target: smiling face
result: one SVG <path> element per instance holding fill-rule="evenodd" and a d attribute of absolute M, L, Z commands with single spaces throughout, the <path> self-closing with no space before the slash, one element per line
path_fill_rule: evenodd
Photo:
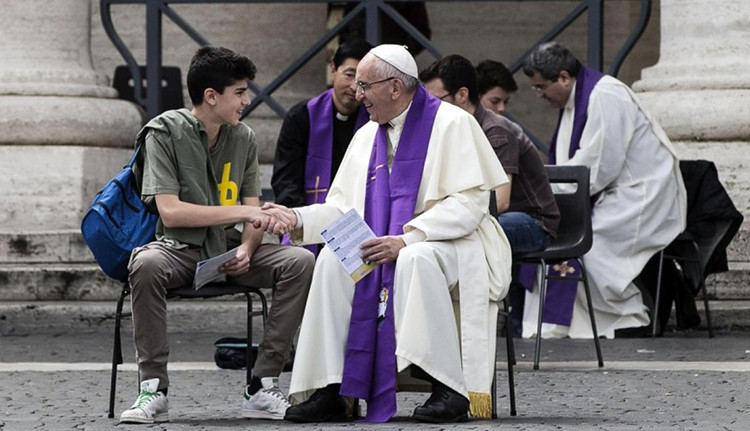
<path fill-rule="evenodd" d="M 561 109 L 564 108 L 570 96 L 575 80 L 571 78 L 567 71 L 562 70 L 555 81 L 544 79 L 538 71 L 530 79 L 531 87 L 536 93 L 537 97 L 547 100 L 553 107 Z"/>
<path fill-rule="evenodd" d="M 237 125 L 240 121 L 244 108 L 249 105 L 250 101 L 248 90 L 248 83 L 244 80 L 237 80 L 226 87 L 222 93 L 211 90 L 206 91 L 213 91 L 213 95 L 209 95 L 209 100 L 213 102 L 215 115 L 221 124 Z"/>
<path fill-rule="evenodd" d="M 399 89 L 399 85 L 400 81 L 386 76 L 380 76 L 377 71 L 376 62 L 380 60 L 368 53 L 360 62 L 357 68 L 356 80 L 359 84 L 356 90 L 357 100 L 363 104 L 367 110 L 370 116 L 370 120 L 382 125 L 386 123 L 400 114 L 399 107 L 395 102 L 399 97 L 403 91 Z"/>
<path fill-rule="evenodd" d="M 337 68 L 331 63 L 331 72 L 333 80 L 333 100 L 337 110 L 342 114 L 347 115 L 351 114 L 359 107 L 359 103 L 356 98 L 356 69 L 360 61 L 352 58 L 348 58 Z"/>
<path fill-rule="evenodd" d="M 502 88 L 498 86 L 494 86 L 480 97 L 480 102 L 484 108 L 492 111 L 500 115 L 504 114 L 510 99 L 510 94 Z"/>

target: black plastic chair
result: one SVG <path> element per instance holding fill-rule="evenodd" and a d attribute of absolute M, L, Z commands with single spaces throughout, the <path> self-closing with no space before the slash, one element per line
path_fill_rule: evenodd
<path fill-rule="evenodd" d="M 162 79 L 160 97 L 161 95 L 161 112 L 172 109 L 184 108 L 184 104 L 181 72 L 179 68 L 175 66 L 162 66 L 162 71 L 161 75 Z M 127 100 L 137 104 L 146 109 L 135 97 L 135 89 L 132 75 L 129 68 L 125 65 L 120 65 L 115 68 L 112 85 L 118 92 L 120 99 Z M 139 66 L 139 71 L 142 81 L 141 90 L 141 98 L 145 100 L 146 94 L 146 66 Z"/>
<path fill-rule="evenodd" d="M 662 290 L 663 266 L 665 260 L 675 261 L 679 263 L 685 279 L 693 289 L 691 293 L 696 294 L 702 290 L 709 339 L 713 334 L 705 278 L 710 274 L 728 271 L 726 248 L 737 233 L 743 221 L 743 216 L 736 208 L 720 180 L 715 163 L 705 160 L 681 160 L 679 164 L 687 195 L 687 225 L 685 231 L 659 253 L 659 260 L 652 325 L 652 336 L 657 336 L 660 332 L 658 314 Z"/>
<path fill-rule="evenodd" d="M 677 261 L 683 268 L 686 263 L 693 263 L 699 281 L 698 292 L 702 291 L 708 334 L 709 339 L 714 337 L 705 279 L 707 275 L 706 268 L 710 258 L 717 246 L 731 228 L 732 220 L 721 220 L 716 223 L 714 236 L 707 238 L 701 238 L 688 232 L 683 232 L 666 248 L 659 252 L 659 266 L 652 322 L 652 337 L 656 337 L 660 332 L 658 314 L 661 297 L 662 277 L 663 267 L 665 260 Z"/>
<path fill-rule="evenodd" d="M 247 301 L 247 346 L 246 383 L 250 384 L 252 365 L 252 318 L 259 315 L 263 318 L 264 328 L 266 323 L 268 312 L 267 298 L 260 288 L 228 283 L 211 283 L 197 290 L 190 286 L 169 290 L 167 294 L 167 299 L 176 299 L 180 298 L 189 299 L 199 298 L 204 299 L 230 295 L 244 294 Z M 130 285 L 125 281 L 116 309 L 113 355 L 108 417 L 113 419 L 117 376 L 117 366 L 123 363 L 120 332 L 124 300 L 130 293 Z M 254 312 L 252 308 L 252 294 L 257 295 L 261 302 L 262 311 Z"/>
<path fill-rule="evenodd" d="M 548 279 L 558 279 L 582 281 L 584 286 L 599 367 L 603 367 L 603 361 L 585 266 L 581 257 L 590 250 L 592 242 L 591 206 L 589 192 L 589 168 L 585 166 L 560 166 L 546 165 L 546 170 L 550 183 L 564 183 L 575 184 L 575 191 L 570 193 L 558 193 L 554 194 L 561 216 L 557 238 L 553 239 L 543 251 L 514 256 L 514 264 L 523 263 L 542 265 L 539 274 L 539 309 L 533 369 L 538 371 L 540 356 L 542 323 Z M 575 260 L 580 264 L 582 276 L 578 277 L 569 275 L 564 278 L 548 274 L 548 267 L 568 260 Z"/>

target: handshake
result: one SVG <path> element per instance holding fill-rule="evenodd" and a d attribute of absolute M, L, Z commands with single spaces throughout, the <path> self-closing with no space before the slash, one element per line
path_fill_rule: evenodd
<path fill-rule="evenodd" d="M 261 229 L 267 232 L 278 235 L 285 234 L 296 228 L 297 222 L 296 212 L 282 205 L 271 203 L 265 203 L 249 220 L 256 229 Z"/>

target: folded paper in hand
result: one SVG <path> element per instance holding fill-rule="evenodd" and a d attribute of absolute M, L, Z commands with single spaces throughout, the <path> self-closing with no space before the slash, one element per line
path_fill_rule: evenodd
<path fill-rule="evenodd" d="M 358 213 L 353 208 L 330 225 L 320 233 L 325 242 L 338 258 L 343 267 L 356 283 L 376 267 L 374 264 L 365 263 L 360 256 L 361 251 L 359 247 L 365 241 L 376 238 L 375 234 Z"/>
<path fill-rule="evenodd" d="M 219 268 L 225 263 L 236 256 L 238 248 L 234 248 L 218 256 L 198 262 L 196 268 L 193 285 L 193 286 L 196 291 L 208 283 L 218 281 L 222 282 L 226 281 L 226 275 L 219 272 Z"/>

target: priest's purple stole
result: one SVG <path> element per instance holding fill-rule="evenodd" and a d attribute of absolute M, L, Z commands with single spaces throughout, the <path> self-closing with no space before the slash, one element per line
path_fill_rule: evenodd
<path fill-rule="evenodd" d="M 305 206 L 325 202 L 331 183 L 333 139 L 334 135 L 335 108 L 333 102 L 333 90 L 330 89 L 311 99 L 307 103 L 309 122 L 308 141 L 304 180 L 305 200 Z M 355 132 L 369 120 L 369 115 L 364 107 L 360 106 L 357 112 L 357 116 L 354 128 Z M 319 244 L 304 246 L 312 252 L 317 255 L 319 251 Z M 290 245 L 289 235 L 283 235 L 282 244 Z"/>
<path fill-rule="evenodd" d="M 364 399 L 367 403 L 366 422 L 387 422 L 396 412 L 396 366 L 393 310 L 395 261 L 379 266 L 356 285 L 353 302 L 341 389 L 341 395 Z M 387 140 L 387 125 L 380 125 L 376 135 L 368 168 L 365 203 L 365 220 L 377 236 L 403 234 L 403 226 L 413 218 L 418 193 L 432 129 L 440 101 L 426 92 L 423 87 L 419 85 L 406 119 L 389 175 L 388 169 Z M 385 316 L 379 316 L 379 299 L 388 298 L 385 307 Z"/>
<path fill-rule="evenodd" d="M 587 119 L 587 110 L 591 93 L 598 82 L 604 75 L 596 70 L 581 66 L 576 77 L 574 103 L 575 107 L 573 125 L 568 158 L 572 158 L 580 147 L 580 142 Z M 578 281 L 570 280 L 549 280 L 544 309 L 544 322 L 570 326 L 577 289 Z M 580 265 L 574 259 L 558 265 L 550 266 L 548 275 L 567 277 L 578 277 L 581 273 Z M 522 284 L 530 291 L 532 290 L 536 265 L 523 265 L 519 276 Z M 560 125 L 558 119 L 558 124 L 552 139 L 548 155 L 548 164 L 556 164 L 556 145 Z M 561 109 L 559 120 L 563 113 Z"/>

